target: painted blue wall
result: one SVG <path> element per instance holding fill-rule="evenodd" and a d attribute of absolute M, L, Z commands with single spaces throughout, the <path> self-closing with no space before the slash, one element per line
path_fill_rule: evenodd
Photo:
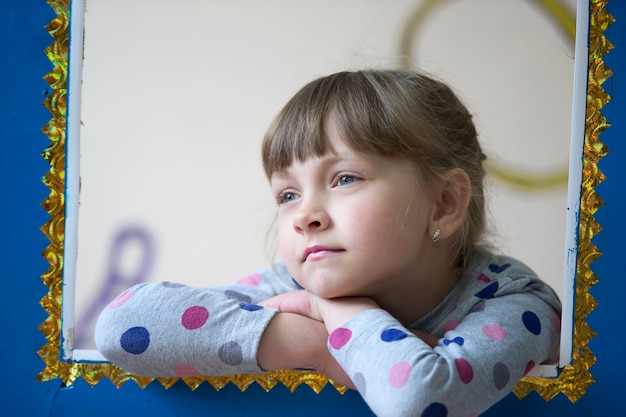
<path fill-rule="evenodd" d="M 66 389 L 58 380 L 42 383 L 36 382 L 36 375 L 45 367 L 36 351 L 46 342 L 37 327 L 47 316 L 38 303 L 47 290 L 38 278 L 48 267 L 41 254 L 48 242 L 39 229 L 48 218 L 40 205 L 49 191 L 40 180 L 49 168 L 40 155 L 49 142 L 40 129 L 51 118 L 42 103 L 49 91 L 43 76 L 52 68 L 43 52 L 52 39 L 44 28 L 55 16 L 44 0 L 1 0 L 0 31 L 0 81 L 3 88 L 0 106 L 0 276 L 4 289 L 0 311 L 0 322 L 4 330 L 0 337 L 0 355 L 5 364 L 0 374 L 0 416 L 64 416 L 158 415 L 177 416 L 207 415 L 268 416 L 371 415 L 357 394 L 351 393 L 342 396 L 332 387 L 317 395 L 304 385 L 292 394 L 280 386 L 267 393 L 255 385 L 243 393 L 231 385 L 218 393 L 206 384 L 194 392 L 179 383 L 167 391 L 155 383 L 143 390 L 128 382 L 118 390 L 106 379 L 93 388 L 80 381 Z M 613 99 L 603 112 L 613 126 L 601 135 L 611 152 L 599 165 L 608 178 L 597 189 L 605 204 L 595 216 L 604 229 L 594 241 L 604 255 L 592 266 L 600 281 L 591 291 L 600 304 L 587 321 L 600 334 L 591 341 L 591 348 L 598 359 L 591 371 L 596 380 L 584 397 L 573 405 L 562 395 L 547 403 L 534 393 L 522 401 L 511 395 L 490 410 L 486 416 L 553 416 L 626 415 L 626 404 L 621 397 L 619 387 L 626 367 L 621 357 L 626 327 L 620 322 L 626 318 L 626 281 L 622 264 L 622 237 L 626 235 L 626 173 L 625 168 L 626 148 L 624 119 L 626 91 L 625 33 L 626 3 L 620 0 L 612 0 L 609 9 L 617 20 L 606 33 L 616 48 L 604 60 L 615 73 L 604 86 Z"/>

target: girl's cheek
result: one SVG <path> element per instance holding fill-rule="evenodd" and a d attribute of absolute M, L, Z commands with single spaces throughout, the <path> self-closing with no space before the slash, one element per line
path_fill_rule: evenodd
<path fill-rule="evenodd" d="M 291 252 L 293 251 L 293 246 L 290 242 L 289 230 L 285 227 L 281 227 L 279 224 L 278 239 L 279 250 L 284 261 L 288 263 L 292 261 L 293 256 Z"/>

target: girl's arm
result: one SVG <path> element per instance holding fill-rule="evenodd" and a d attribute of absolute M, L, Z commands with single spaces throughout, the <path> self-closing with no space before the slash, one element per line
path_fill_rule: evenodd
<path fill-rule="evenodd" d="M 297 288 L 281 265 L 274 269 L 280 274 L 278 278 L 272 268 L 242 279 L 232 285 L 215 288 L 199 288 L 165 282 L 140 284 L 124 292 L 108 305 L 100 315 L 96 325 L 96 345 L 105 358 L 124 369 L 137 374 L 154 377 L 162 377 L 248 373 L 260 373 L 264 370 L 257 364 L 257 353 L 264 331 L 277 313 L 275 309 L 265 308 L 255 303 L 268 297 Z"/>
<path fill-rule="evenodd" d="M 275 370 L 301 368 L 313 368 L 341 385 L 354 389 L 353 383 L 330 353 L 327 347 L 328 334 L 323 323 L 298 314 L 280 313 L 275 315 L 267 327 L 262 337 L 259 346 L 257 358 L 259 366 L 265 370 Z"/>
<path fill-rule="evenodd" d="M 433 346 L 432 337 L 421 331 L 417 336 L 367 298 L 310 301 L 310 295 L 303 292 L 282 295 L 263 303 L 286 311 L 294 310 L 325 322 L 329 332 L 328 349 L 349 376 L 367 403 L 378 416 L 431 415 L 464 416 L 482 412 L 509 393 L 521 378 L 535 365 L 556 360 L 555 352 L 558 348 L 558 301 L 541 281 L 530 278 L 517 278 L 511 282 L 483 284 L 486 288 L 478 287 L 467 298 L 459 301 L 472 305 L 458 313 L 450 312 L 449 328 Z"/>
<path fill-rule="evenodd" d="M 323 299 L 312 294 L 304 289 L 292 292 L 281 294 L 261 302 L 260 305 L 274 308 L 280 311 L 288 312 L 307 317 L 319 322 L 324 323 L 327 332 L 332 332 L 337 329 L 341 325 L 362 313 L 369 310 L 379 310 L 380 308 L 377 303 L 370 298 L 366 297 L 352 297 L 329 299 Z M 412 334 L 419 338 L 431 347 L 435 347 L 438 342 L 438 338 L 425 332 L 418 330 L 411 330 Z"/>
<path fill-rule="evenodd" d="M 559 332 L 555 313 L 551 306 L 529 292 L 496 296 L 476 305 L 476 310 L 458 318 L 458 324 L 443 334 L 434 349 L 412 334 L 396 320 L 379 310 L 369 310 L 356 316 L 330 333 L 329 350 L 351 378 L 367 403 L 378 416 L 431 415 L 463 416 L 481 413 L 508 394 L 523 376 L 536 365 L 556 360 L 554 353 L 558 348 Z"/>

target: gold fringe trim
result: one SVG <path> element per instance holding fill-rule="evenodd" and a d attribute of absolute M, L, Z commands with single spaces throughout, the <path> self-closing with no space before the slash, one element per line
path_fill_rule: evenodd
<path fill-rule="evenodd" d="M 233 375 L 217 377 L 183 378 L 149 378 L 136 376 L 108 363 L 61 361 L 61 308 L 62 304 L 65 203 L 65 168 L 66 114 L 70 8 L 70 0 L 47 0 L 48 5 L 56 12 L 56 18 L 46 26 L 54 41 L 45 51 L 54 68 L 44 77 L 53 91 L 43 103 L 52 115 L 51 120 L 42 129 L 52 143 L 41 154 L 50 165 L 50 169 L 43 179 L 50 191 L 42 205 L 51 218 L 40 228 L 50 243 L 43 253 L 50 266 L 40 278 L 49 291 L 39 302 L 49 316 L 38 328 L 48 341 L 38 352 L 46 366 L 37 377 L 40 382 L 60 378 L 67 387 L 80 378 L 93 387 L 105 377 L 118 387 L 131 380 L 142 388 L 155 381 L 168 389 L 180 379 L 193 391 L 206 382 L 218 391 L 231 382 L 243 392 L 255 382 L 268 392 L 280 382 L 292 392 L 304 383 L 318 394 L 328 383 L 342 393 L 347 390 L 317 372 L 305 371 L 276 371 L 260 375 Z M 596 164 L 608 151 L 599 138 L 600 133 L 610 125 L 599 111 L 610 99 L 601 86 L 612 74 L 601 59 L 613 46 L 604 36 L 604 31 L 614 20 L 605 9 L 607 0 L 591 3 L 588 101 L 587 106 L 581 207 L 580 216 L 573 361 L 556 379 L 526 378 L 513 390 L 520 399 L 535 389 L 547 401 L 562 391 L 572 402 L 579 399 L 594 381 L 589 371 L 596 359 L 586 344 L 596 335 L 584 320 L 597 304 L 588 291 L 598 280 L 589 266 L 602 254 L 590 241 L 602 229 L 593 216 L 602 203 L 594 188 L 605 179 Z"/>
<path fill-rule="evenodd" d="M 552 379 L 525 378 L 513 391 L 521 399 L 534 390 L 545 399 L 549 400 L 561 392 L 572 402 L 576 402 L 595 381 L 590 372 L 591 366 L 596 362 L 596 358 L 588 347 L 588 343 L 596 334 L 586 322 L 586 317 L 597 307 L 597 302 L 589 293 L 590 288 L 597 283 L 598 279 L 591 268 L 592 263 L 600 257 L 601 253 L 591 240 L 602 230 L 594 215 L 603 204 L 595 189 L 606 178 L 598 167 L 598 163 L 609 151 L 600 138 L 600 134 L 610 125 L 600 111 L 611 99 L 601 86 L 612 75 L 612 71 L 604 64 L 603 57 L 614 48 L 604 34 L 606 30 L 615 20 L 606 9 L 607 0 L 590 1 L 588 81 L 582 181 L 582 192 L 580 205 L 578 254 L 575 298 L 573 352 L 572 363 L 564 368 L 558 378 Z"/>

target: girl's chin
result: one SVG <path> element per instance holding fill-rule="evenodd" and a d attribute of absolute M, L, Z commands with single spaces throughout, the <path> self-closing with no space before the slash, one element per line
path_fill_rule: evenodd
<path fill-rule="evenodd" d="M 329 299 L 350 296 L 345 292 L 339 291 L 338 289 L 330 288 L 319 288 L 315 286 L 307 290 L 320 298 Z"/>
<path fill-rule="evenodd" d="M 314 288 L 308 291 L 321 298 L 328 299 L 347 297 L 365 296 L 367 295 L 360 294 L 343 289 L 335 288 L 324 288 L 322 289 L 318 288 Z"/>

